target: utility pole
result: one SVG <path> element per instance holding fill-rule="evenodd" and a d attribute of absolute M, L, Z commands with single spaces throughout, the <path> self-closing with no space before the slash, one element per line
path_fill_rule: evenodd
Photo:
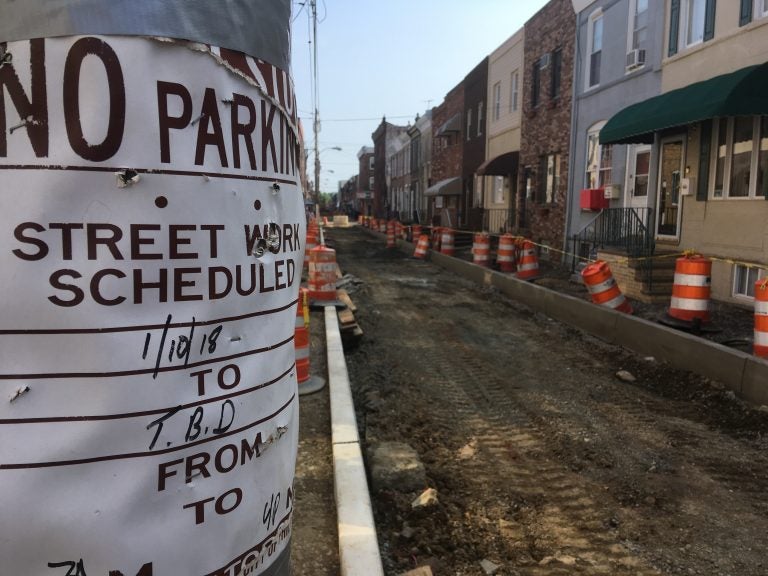
<path fill-rule="evenodd" d="M 319 205 L 320 197 L 320 169 L 319 146 L 319 134 L 320 130 L 319 119 L 319 101 L 318 70 L 318 65 L 317 18 L 317 5 L 316 0 L 310 0 L 310 4 L 312 12 L 313 30 L 313 86 L 314 108 L 313 135 L 314 133 L 314 186 L 315 216 L 319 221 L 320 213 Z"/>

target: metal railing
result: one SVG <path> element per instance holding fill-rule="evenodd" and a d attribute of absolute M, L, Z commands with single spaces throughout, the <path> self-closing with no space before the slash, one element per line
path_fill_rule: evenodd
<path fill-rule="evenodd" d="M 572 252 L 582 258 L 595 258 L 597 250 L 605 248 L 611 248 L 625 252 L 629 258 L 640 258 L 653 255 L 655 249 L 654 230 L 654 211 L 650 208 L 607 208 L 598 213 L 581 231 L 572 237 Z M 576 270 L 577 258 L 573 258 L 572 268 Z"/>

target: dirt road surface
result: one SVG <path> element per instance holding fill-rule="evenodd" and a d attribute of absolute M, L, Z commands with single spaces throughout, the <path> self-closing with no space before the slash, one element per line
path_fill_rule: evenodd
<path fill-rule="evenodd" d="M 365 334 L 360 344 L 346 354 L 364 448 L 386 441 L 406 442 L 416 449 L 426 468 L 427 486 L 437 489 L 439 504 L 427 508 L 411 509 L 416 492 L 381 491 L 372 494 L 380 547 L 388 576 L 430 563 L 436 575 L 486 575 L 480 561 L 487 560 L 498 566 L 497 575 L 557 575 L 561 574 L 755 576 L 768 574 L 768 413 L 745 405 L 716 383 L 604 343 L 538 314 L 498 293 L 463 280 L 427 262 L 412 259 L 358 228 L 328 231 L 342 271 L 364 281 L 351 295 L 358 309 L 355 315 Z M 636 381 L 620 380 L 617 372 L 627 370 Z"/>

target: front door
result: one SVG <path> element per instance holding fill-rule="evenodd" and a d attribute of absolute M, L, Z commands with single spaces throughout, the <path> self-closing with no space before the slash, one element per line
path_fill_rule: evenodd
<path fill-rule="evenodd" d="M 659 161 L 659 173 L 656 220 L 657 224 L 657 237 L 678 238 L 681 213 L 681 200 L 680 191 L 682 175 L 684 154 L 684 146 L 682 136 L 662 140 Z"/>
<path fill-rule="evenodd" d="M 647 208 L 649 205 L 649 194 L 651 147 L 650 145 L 634 145 L 629 148 L 627 160 L 627 174 L 625 206 L 637 209 Z"/>

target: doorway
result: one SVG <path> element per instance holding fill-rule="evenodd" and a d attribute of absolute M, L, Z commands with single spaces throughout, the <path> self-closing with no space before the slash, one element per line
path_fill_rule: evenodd
<path fill-rule="evenodd" d="M 681 201 L 680 190 L 683 171 L 684 149 L 683 137 L 674 137 L 662 140 L 661 145 L 659 163 L 659 172 L 656 219 L 657 225 L 656 235 L 663 238 L 679 238 L 679 233 L 681 213 Z"/>

